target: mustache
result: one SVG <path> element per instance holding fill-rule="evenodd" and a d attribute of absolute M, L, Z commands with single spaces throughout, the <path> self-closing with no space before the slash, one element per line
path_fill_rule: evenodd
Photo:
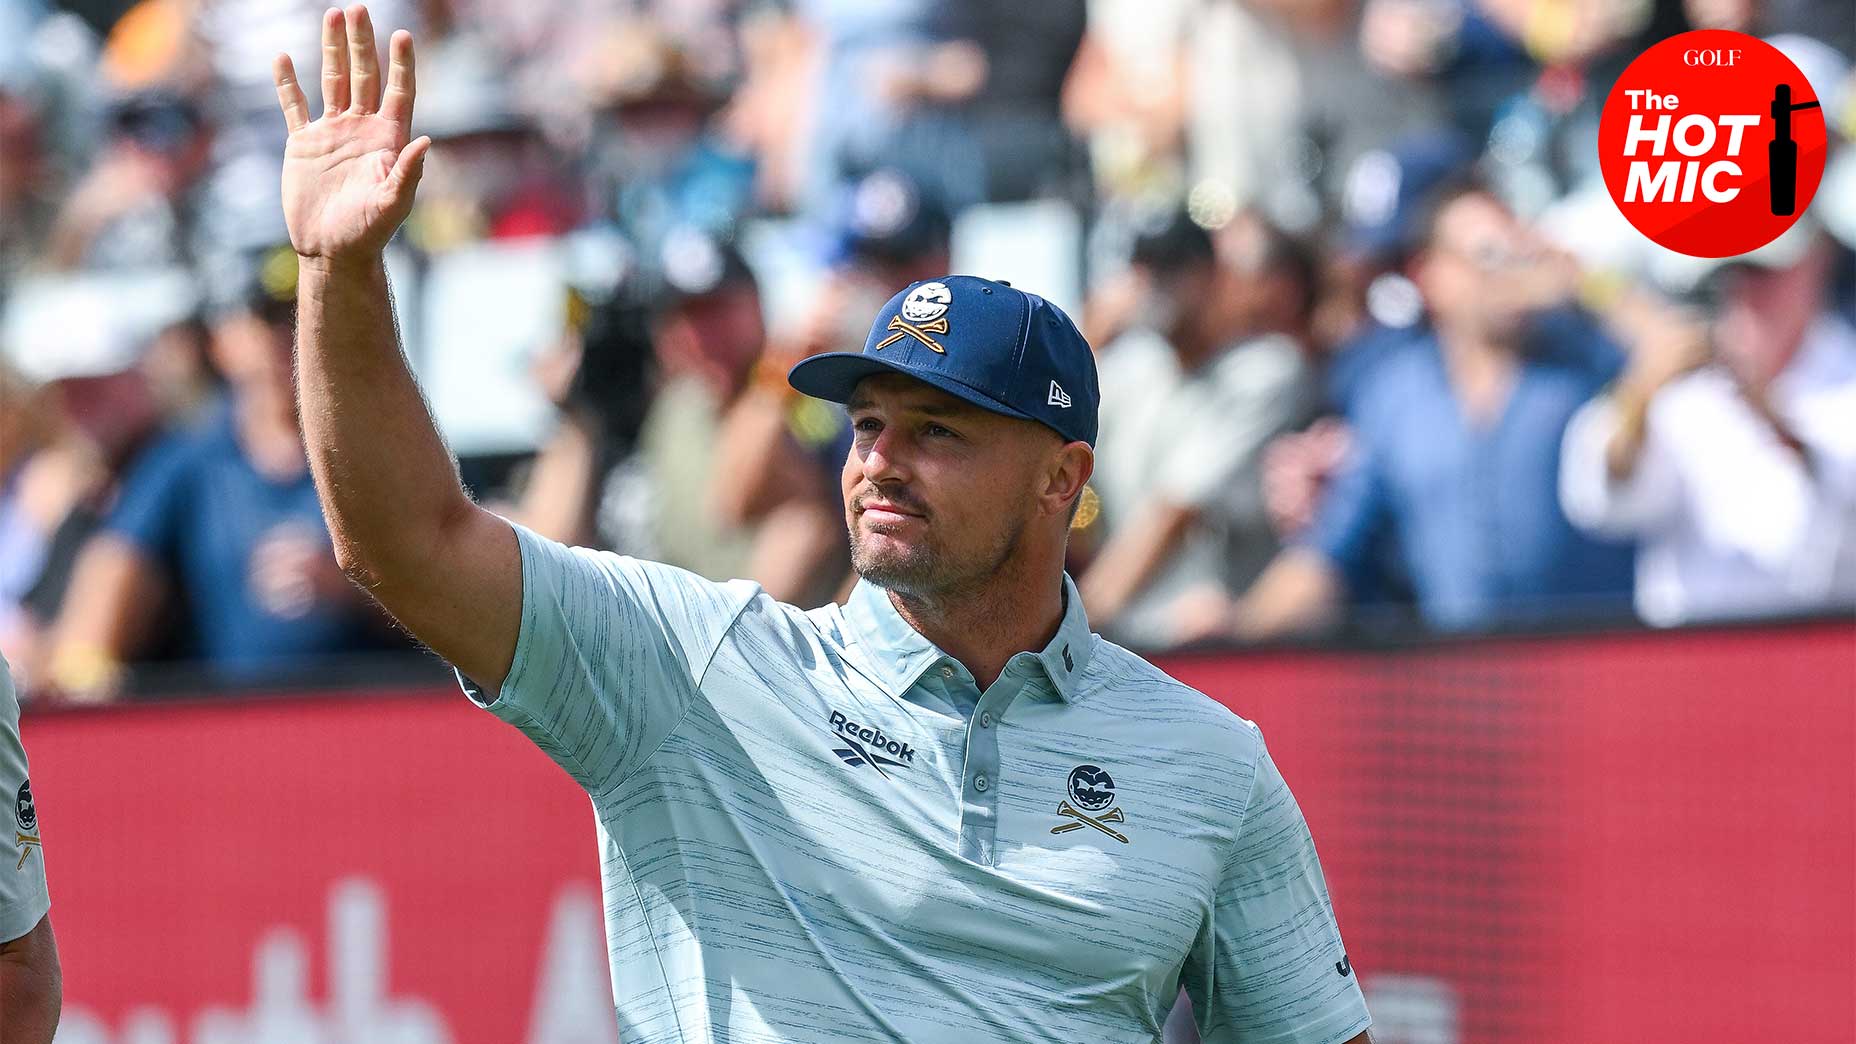
<path fill-rule="evenodd" d="M 865 510 L 867 501 L 877 500 L 905 511 L 926 517 L 929 513 L 927 507 L 911 493 L 904 488 L 866 490 L 859 493 L 852 500 L 853 508 L 860 513 Z"/>

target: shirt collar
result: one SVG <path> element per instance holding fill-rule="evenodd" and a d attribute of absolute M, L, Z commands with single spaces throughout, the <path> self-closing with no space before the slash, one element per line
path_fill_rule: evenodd
<path fill-rule="evenodd" d="M 886 590 L 860 578 L 843 609 L 843 615 L 857 641 L 865 647 L 867 665 L 891 695 L 901 698 L 930 667 L 950 657 L 909 625 L 895 609 Z M 1075 701 L 1079 681 L 1093 650 L 1093 638 L 1077 587 L 1067 573 L 1063 577 L 1065 611 L 1057 633 L 1044 648 L 1033 655 L 1064 702 Z"/>

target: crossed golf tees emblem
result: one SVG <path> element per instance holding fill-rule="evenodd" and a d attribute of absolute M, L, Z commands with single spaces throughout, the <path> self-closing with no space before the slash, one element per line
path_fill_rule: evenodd
<path fill-rule="evenodd" d="M 1080 765 L 1071 772 L 1067 786 L 1068 798 L 1058 804 L 1057 813 L 1073 820 L 1051 828 L 1051 834 L 1062 834 L 1087 827 L 1093 828 L 1125 844 L 1130 838 L 1107 824 L 1124 822 L 1125 818 L 1122 808 L 1115 807 L 1115 786 L 1109 772 L 1094 765 Z"/>

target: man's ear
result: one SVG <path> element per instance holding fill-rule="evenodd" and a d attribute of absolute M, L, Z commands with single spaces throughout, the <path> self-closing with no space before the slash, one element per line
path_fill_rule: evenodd
<path fill-rule="evenodd" d="M 1046 474 L 1046 482 L 1041 500 L 1047 513 L 1069 517 L 1071 506 L 1082 494 L 1083 489 L 1093 474 L 1094 455 L 1091 446 L 1078 440 L 1063 443 L 1052 456 Z"/>

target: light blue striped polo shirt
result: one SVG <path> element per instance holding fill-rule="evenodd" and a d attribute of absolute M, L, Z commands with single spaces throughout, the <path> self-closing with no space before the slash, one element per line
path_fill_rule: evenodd
<path fill-rule="evenodd" d="M 718 584 L 670 566 L 550 543 L 518 527 L 525 592 L 513 669 L 489 709 L 528 735 L 590 793 L 596 815 L 616 1012 L 621 1042 L 1154 1042 L 1183 985 L 1207 1042 L 1335 1044 L 1362 1032 L 1370 1020 L 1342 944 L 1310 835 L 1255 726 L 1089 630 L 1075 586 L 1065 578 L 1066 612 L 1058 634 L 1041 653 L 1019 652 L 983 693 L 963 667 L 905 624 L 880 588 L 860 583 L 847 604 L 806 611 L 775 601 L 745 580 Z"/>

